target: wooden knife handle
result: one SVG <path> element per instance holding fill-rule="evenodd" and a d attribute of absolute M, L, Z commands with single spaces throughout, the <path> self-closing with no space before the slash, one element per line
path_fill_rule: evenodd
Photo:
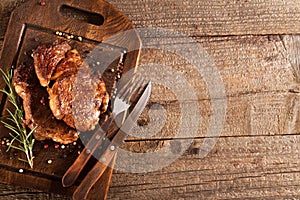
<path fill-rule="evenodd" d="M 62 183 L 63 187 L 69 187 L 73 185 L 81 172 L 83 168 L 84 168 L 88 161 L 94 153 L 98 146 L 101 145 L 103 139 L 106 134 L 106 132 L 112 124 L 113 118 L 111 114 L 110 117 L 106 120 L 102 126 L 102 128 L 98 128 L 98 129 L 92 136 L 87 144 L 83 150 L 79 155 L 75 161 L 67 171 L 64 175 L 62 179 Z"/>
<path fill-rule="evenodd" d="M 79 200 L 86 199 L 90 190 L 94 184 L 98 181 L 104 172 L 111 162 L 117 151 L 117 150 L 122 144 L 127 135 L 127 133 L 126 133 L 119 129 L 119 130 L 114 137 L 111 142 L 107 141 L 103 146 L 106 148 L 104 152 L 98 159 L 98 161 L 94 166 L 91 171 L 87 174 L 83 180 L 74 192 L 73 197 L 74 200 L 78 199 Z"/>
<path fill-rule="evenodd" d="M 116 154 L 117 150 L 118 149 L 110 149 L 111 145 L 110 144 L 104 153 L 103 153 L 101 157 L 102 159 L 97 162 L 90 172 L 88 173 L 80 184 L 77 188 L 73 194 L 73 200 L 80 200 L 87 199 L 87 197 L 91 188 L 93 187 L 103 174 L 114 158 Z M 104 161 L 103 159 L 104 157 L 105 159 Z"/>

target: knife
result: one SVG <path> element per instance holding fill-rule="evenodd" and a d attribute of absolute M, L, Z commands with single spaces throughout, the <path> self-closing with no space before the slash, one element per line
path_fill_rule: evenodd
<path fill-rule="evenodd" d="M 73 200 L 82 200 L 87 198 L 89 192 L 92 187 L 98 180 L 102 175 L 117 152 L 117 148 L 121 146 L 128 134 L 130 132 L 138 118 L 146 106 L 151 94 L 151 82 L 149 82 L 146 88 L 135 106 L 132 111 L 126 119 L 124 123 L 114 137 L 111 142 L 106 148 L 102 155 L 100 157 L 98 161 L 89 173 L 85 177 L 73 194 Z"/>

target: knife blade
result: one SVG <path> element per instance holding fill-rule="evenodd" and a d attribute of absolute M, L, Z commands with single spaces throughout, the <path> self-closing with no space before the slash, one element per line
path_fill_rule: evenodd
<path fill-rule="evenodd" d="M 98 180 L 102 175 L 117 152 L 117 148 L 121 146 L 127 136 L 133 127 L 138 118 L 146 106 L 151 94 L 151 82 L 149 82 L 146 88 L 135 106 L 132 111 L 126 119 L 124 123 L 114 137 L 111 142 L 106 148 L 102 155 L 100 156 L 99 160 L 92 169 L 85 177 L 73 194 L 73 200 L 79 200 L 86 199 L 89 192 L 92 187 Z"/>

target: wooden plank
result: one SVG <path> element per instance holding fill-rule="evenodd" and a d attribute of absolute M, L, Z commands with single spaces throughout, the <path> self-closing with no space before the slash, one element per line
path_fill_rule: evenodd
<path fill-rule="evenodd" d="M 36 190 L 23 188 L 19 187 L 12 186 L 1 184 L 0 185 L 0 198 L 4 200 L 12 200 L 17 198 L 20 199 L 49 199 L 47 200 L 53 199 L 66 200 L 70 200 L 71 198 L 67 196 L 60 195 L 51 193 L 47 193 Z"/>
<path fill-rule="evenodd" d="M 224 83 L 227 97 L 227 108 L 226 119 L 222 135 L 226 136 L 257 135 L 267 135 L 294 134 L 299 132 L 299 127 L 296 122 L 299 118 L 299 99 L 297 91 L 293 89 L 299 85 L 297 81 L 297 71 L 299 74 L 299 68 L 295 68 L 290 59 L 295 59 L 299 57 L 299 54 L 289 52 L 297 52 L 294 46 L 295 42 L 299 36 L 239 36 L 237 37 L 229 37 L 197 38 L 197 40 L 209 53 L 216 64 Z M 197 137 L 204 137 L 210 122 L 211 113 L 209 92 L 206 85 L 205 79 L 199 74 L 195 68 L 177 55 L 152 49 L 142 51 L 141 61 L 142 65 L 149 66 L 153 63 L 160 65 L 162 70 L 155 72 L 151 75 L 144 73 L 146 76 L 155 77 L 165 77 L 169 73 L 164 71 L 164 68 L 177 70 L 182 78 L 186 79 L 193 88 L 198 98 L 189 100 L 187 96 L 183 104 L 187 104 L 187 113 L 193 113 L 193 101 L 197 101 L 199 110 L 202 117 Z M 163 130 L 156 132 L 157 134 L 151 139 L 168 138 L 172 138 L 179 124 L 181 115 L 177 96 L 173 93 L 172 89 L 156 85 L 154 81 L 154 85 L 151 100 L 151 104 L 159 104 L 163 106 L 168 114 L 168 119 Z M 146 128 L 151 121 L 145 112 L 143 116 L 140 120 L 140 124 L 146 124 Z M 161 112 L 153 116 L 152 128 L 155 129 L 154 123 L 158 123 L 156 126 L 158 130 L 160 125 L 155 118 L 162 118 Z M 192 122 L 185 127 L 187 135 L 189 128 L 197 128 Z M 190 119 L 201 119 L 197 116 L 191 114 Z M 157 42 L 154 38 L 150 46 L 154 47 Z M 164 37 L 161 42 L 166 43 L 171 42 Z M 178 94 L 183 95 L 187 91 L 183 90 Z M 142 130 L 137 128 L 137 132 Z M 138 138 L 130 138 L 135 140 Z"/>
<path fill-rule="evenodd" d="M 120 198 L 133 199 L 138 198 L 146 199 L 150 197 L 154 199 L 186 198 L 199 199 L 213 199 L 217 198 L 226 199 L 239 198 L 237 199 L 256 198 L 260 198 L 264 199 L 271 198 L 283 198 L 291 196 L 299 197 L 300 173 L 299 163 L 300 139 L 300 135 L 289 135 L 285 136 L 237 137 L 220 137 L 215 148 L 206 158 L 201 159 L 195 154 L 187 153 L 177 160 L 171 165 L 156 172 L 138 174 L 117 172 L 113 175 L 111 188 L 109 194 L 109 199 L 116 199 Z M 147 147 L 151 150 L 159 150 L 149 145 L 145 145 L 141 142 L 139 151 L 145 151 L 141 148 Z M 152 165 L 159 165 L 161 159 L 169 159 L 167 158 L 157 158 L 157 162 Z M 200 139 L 199 144 L 204 140 Z"/>
<path fill-rule="evenodd" d="M 190 36 L 210 36 L 233 35 L 244 35 L 279 34 L 300 34 L 299 10 L 300 11 L 299 1 L 287 0 L 274 0 L 260 1 L 256 0 L 239 2 L 227 0 L 199 1 L 187 0 L 182 1 L 174 0 L 165 0 L 167 1 L 153 0 L 141 1 L 139 0 L 127 1 L 107 0 L 127 15 L 130 20 L 138 27 L 160 27 L 180 31 Z"/>
<path fill-rule="evenodd" d="M 243 94 L 265 92 L 288 91 L 295 83 L 295 79 L 291 65 L 287 57 L 293 43 L 289 38 L 294 36 L 238 36 L 236 37 L 224 37 L 202 38 L 195 38 L 195 41 L 206 50 L 210 57 L 214 62 L 217 70 L 222 78 L 225 88 L 227 96 L 237 96 Z M 174 39 L 162 38 L 155 38 L 151 39 L 147 38 L 147 44 L 150 43 L 149 47 L 154 49 L 148 50 L 143 50 L 141 57 L 141 64 L 145 65 L 153 63 L 160 65 L 162 69 L 156 74 L 164 73 L 164 67 L 170 67 L 178 71 L 194 87 L 200 99 L 209 99 L 205 78 L 201 77 L 195 66 L 188 63 L 188 61 L 177 55 L 155 49 L 157 44 L 162 46 L 166 44 L 170 44 L 178 47 L 187 48 L 186 51 L 191 51 L 192 56 L 194 46 L 187 44 L 181 44 L 185 40 L 181 38 Z M 285 44 L 281 38 L 286 38 Z M 169 97 L 167 93 L 166 99 Z"/>
<path fill-rule="evenodd" d="M 300 115 L 298 105 L 300 98 L 288 93 L 262 93 L 260 94 L 246 95 L 235 97 L 228 97 L 226 102 L 227 104 L 227 111 L 223 129 L 220 135 L 225 136 L 250 136 L 275 135 L 296 134 L 300 131 L 299 126 L 295 120 L 299 120 Z M 197 102 L 200 107 L 195 107 L 194 102 L 183 102 L 187 108 L 184 112 L 190 113 L 188 117 L 188 124 L 182 117 L 184 116 L 179 108 L 179 102 L 170 102 L 160 101 L 161 96 L 158 95 L 151 98 L 150 104 L 159 104 L 165 108 L 164 115 L 161 110 L 152 110 L 149 116 L 148 114 L 148 110 L 143 113 L 138 122 L 139 126 L 135 127 L 132 132 L 133 137 L 129 137 L 128 140 L 154 139 L 177 138 L 205 137 L 208 129 L 211 123 L 211 118 L 213 117 L 217 118 L 219 116 L 211 116 L 210 105 L 211 107 L 209 100 L 204 100 Z M 179 125 L 181 125 L 182 133 L 178 137 Z M 197 133 L 194 135 L 189 131 L 197 129 Z M 192 110 L 195 109 L 200 109 L 199 115 Z M 151 133 L 152 137 L 145 137 L 144 135 Z M 160 120 L 164 118 L 166 117 L 166 122 L 160 122 Z M 154 86 L 154 96 L 156 91 Z"/>

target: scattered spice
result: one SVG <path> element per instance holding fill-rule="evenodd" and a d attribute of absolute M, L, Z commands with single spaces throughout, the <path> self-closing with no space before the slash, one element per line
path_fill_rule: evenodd
<path fill-rule="evenodd" d="M 44 149 L 46 149 L 50 146 L 47 144 L 46 144 L 44 145 Z"/>
<path fill-rule="evenodd" d="M 55 144 L 55 149 L 58 149 L 59 148 L 59 144 Z"/>
<path fill-rule="evenodd" d="M 65 145 L 61 145 L 61 149 L 65 149 Z"/>
<path fill-rule="evenodd" d="M 22 169 L 23 168 L 19 169 L 19 173 L 23 173 L 25 171 Z"/>
<path fill-rule="evenodd" d="M 51 159 L 47 161 L 48 164 L 52 164 L 53 161 Z"/>
<path fill-rule="evenodd" d="M 45 6 L 47 4 L 43 1 L 41 2 L 40 3 L 41 6 Z"/>
<path fill-rule="evenodd" d="M 44 105 L 45 105 L 45 100 L 43 96 L 40 101 L 41 104 Z"/>

